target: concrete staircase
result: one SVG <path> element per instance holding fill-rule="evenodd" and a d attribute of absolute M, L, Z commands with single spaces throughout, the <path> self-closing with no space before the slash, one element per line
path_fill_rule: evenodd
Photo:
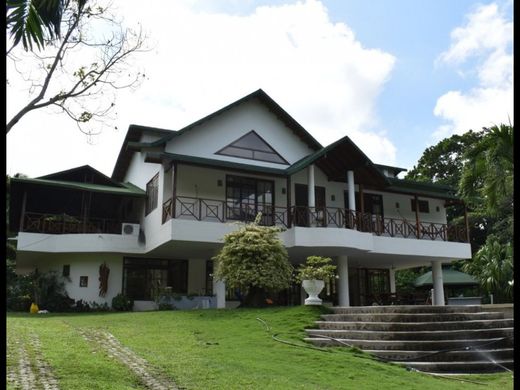
<path fill-rule="evenodd" d="M 419 306 L 388 306 L 332 307 L 333 314 L 322 315 L 322 320 L 316 322 L 318 329 L 306 329 L 308 336 L 305 340 L 317 346 L 354 346 L 385 360 L 425 372 L 438 373 L 488 373 L 513 369 L 513 319 L 512 310 L 477 305 L 473 306 Z"/>

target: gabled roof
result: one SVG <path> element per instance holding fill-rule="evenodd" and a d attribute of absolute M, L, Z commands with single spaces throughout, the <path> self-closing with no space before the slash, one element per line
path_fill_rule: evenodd
<path fill-rule="evenodd" d="M 414 181 L 403 179 L 387 177 L 386 178 L 390 185 L 385 190 L 403 193 L 422 195 L 429 197 L 445 199 L 460 199 L 456 194 L 456 190 L 449 186 L 440 184 Z"/>
<path fill-rule="evenodd" d="M 138 150 L 145 148 L 161 147 L 174 138 L 179 136 L 225 112 L 243 103 L 253 99 L 257 99 L 263 104 L 295 134 L 313 150 L 319 150 L 323 146 L 279 105 L 261 89 L 258 90 L 200 119 L 177 131 L 153 128 L 136 125 L 130 125 L 113 172 L 112 177 L 117 180 L 122 180 L 124 173 L 128 167 L 130 157 L 132 153 L 127 153 L 128 150 Z M 138 142 L 143 132 L 151 132 L 154 131 L 162 137 L 155 141 L 147 143 Z"/>
<path fill-rule="evenodd" d="M 113 180 L 107 176 L 88 165 L 82 166 L 66 170 L 50 174 L 38 177 L 37 179 L 52 180 L 63 181 L 68 182 L 89 183 L 105 185 L 107 186 L 122 187 L 122 184 Z"/>
<path fill-rule="evenodd" d="M 385 165 L 379 164 L 373 164 L 382 172 L 384 171 L 382 170 L 387 170 L 391 172 L 396 176 L 401 172 L 405 172 L 408 170 L 404 168 L 403 168 Z"/>
<path fill-rule="evenodd" d="M 150 162 L 161 163 L 164 161 L 174 161 L 194 165 L 209 167 L 227 168 L 226 169 L 243 171 L 281 176 L 286 176 L 286 169 L 281 169 L 247 164 L 237 163 L 225 160 L 207 158 L 185 155 L 163 152 L 145 152 L 145 162 Z"/>
<path fill-rule="evenodd" d="M 446 285 L 476 285 L 479 283 L 475 278 L 468 274 L 448 268 L 442 268 L 443 284 Z M 415 279 L 414 284 L 415 287 L 420 287 L 424 286 L 433 285 L 432 278 L 432 270 Z"/>
<path fill-rule="evenodd" d="M 348 170 L 354 170 L 355 183 L 381 187 L 388 184 L 385 177 L 376 167 L 372 162 L 351 140 L 348 136 L 346 136 L 302 159 L 295 163 L 287 170 L 288 174 L 293 174 L 314 163 L 327 175 L 329 180 L 345 182 Z"/>
<path fill-rule="evenodd" d="M 159 136 L 162 138 L 176 131 L 170 130 L 131 124 L 128 130 L 120 150 L 113 172 L 111 176 L 113 180 L 119 181 L 123 180 L 124 174 L 128 168 L 130 162 L 133 154 L 133 150 L 140 146 L 144 147 L 149 146 L 149 143 L 143 143 L 137 142 L 140 140 L 143 133 L 154 134 Z M 136 145 L 132 148 L 128 146 L 134 144 Z"/>

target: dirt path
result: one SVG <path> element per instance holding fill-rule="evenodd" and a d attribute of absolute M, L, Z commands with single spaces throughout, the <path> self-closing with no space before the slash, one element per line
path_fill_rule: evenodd
<path fill-rule="evenodd" d="M 8 365 L 6 378 L 8 383 L 12 385 L 15 389 L 31 390 L 35 389 L 54 390 L 59 390 L 58 383 L 52 372 L 50 365 L 44 359 L 42 353 L 40 340 L 36 334 L 30 334 L 26 343 L 21 337 L 9 336 L 7 341 L 8 345 L 7 352 L 7 359 L 13 358 L 17 361 L 16 367 L 12 365 Z"/>
<path fill-rule="evenodd" d="M 108 356 L 117 360 L 129 368 L 138 378 L 141 383 L 147 388 L 157 390 L 179 390 L 176 384 L 158 373 L 151 367 L 147 361 L 137 355 L 128 348 L 122 345 L 113 335 L 106 331 L 97 329 L 77 328 L 78 332 L 92 345 L 94 345 L 106 352 Z"/>

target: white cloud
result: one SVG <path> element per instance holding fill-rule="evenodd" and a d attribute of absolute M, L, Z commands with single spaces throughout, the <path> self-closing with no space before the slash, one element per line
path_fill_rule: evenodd
<path fill-rule="evenodd" d="M 280 6 L 263 6 L 250 13 L 241 15 L 212 11 L 200 11 L 195 0 L 179 1 L 155 1 L 153 7 L 143 7 L 141 2 L 127 1 L 115 1 L 128 26 L 139 22 L 155 42 L 154 50 L 136 59 L 135 66 L 145 67 L 148 79 L 137 91 L 121 93 L 118 98 L 119 115 L 118 126 L 123 133 L 131 123 L 174 129 L 178 129 L 258 89 L 262 88 L 319 141 L 326 145 L 348 134 L 370 158 L 379 163 L 395 164 L 395 149 L 378 122 L 375 108 L 377 99 L 392 70 L 395 60 L 393 56 L 380 50 L 364 48 L 347 25 L 330 21 L 326 8 L 317 0 L 308 0 Z M 116 157 L 124 134 L 109 136 L 116 145 L 102 151 L 110 154 L 110 158 L 105 158 L 103 172 L 110 174 Z M 19 163 L 16 153 L 17 145 L 8 141 L 8 157 L 14 166 Z M 91 153 L 85 160 L 96 161 L 100 155 Z M 78 134 L 71 147 L 75 149 L 82 136 Z M 72 124 L 67 131 L 75 131 Z"/>
<path fill-rule="evenodd" d="M 478 82 L 477 86 L 467 91 L 452 90 L 439 97 L 434 110 L 434 114 L 448 122 L 441 125 L 433 135 L 434 140 L 438 140 L 456 133 L 461 134 L 471 129 L 478 131 L 485 127 L 495 124 L 513 122 L 513 61 L 512 50 L 513 26 L 512 21 L 507 19 L 496 3 L 478 6 L 475 11 L 467 15 L 467 23 L 463 26 L 457 28 L 451 32 L 452 43 L 450 48 L 439 56 L 437 63 L 457 66 L 471 61 L 475 61 L 471 66 L 477 77 Z"/>

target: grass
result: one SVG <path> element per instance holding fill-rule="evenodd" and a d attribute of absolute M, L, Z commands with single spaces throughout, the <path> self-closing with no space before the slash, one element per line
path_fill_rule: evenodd
<path fill-rule="evenodd" d="M 14 370 L 17 364 L 16 342 L 29 343 L 32 334 L 39 336 L 42 355 L 52 367 L 61 389 L 112 389 L 141 388 L 137 378 L 128 368 L 107 356 L 105 352 L 83 339 L 78 331 L 82 329 L 106 330 L 115 336 L 121 343 L 146 360 L 159 372 L 186 389 L 422 389 L 513 389 L 513 383 L 510 373 L 460 377 L 485 384 L 486 386 L 407 371 L 401 367 L 376 361 L 366 354 L 342 348 L 330 349 L 326 352 L 284 344 L 271 339 L 271 333 L 276 333 L 280 338 L 302 345 L 303 329 L 311 326 L 323 308 L 300 306 L 289 308 L 174 311 L 130 313 L 62 314 L 35 315 L 7 313 L 8 343 L 7 369 Z M 270 327 L 270 331 L 256 318 L 261 318 Z"/>

